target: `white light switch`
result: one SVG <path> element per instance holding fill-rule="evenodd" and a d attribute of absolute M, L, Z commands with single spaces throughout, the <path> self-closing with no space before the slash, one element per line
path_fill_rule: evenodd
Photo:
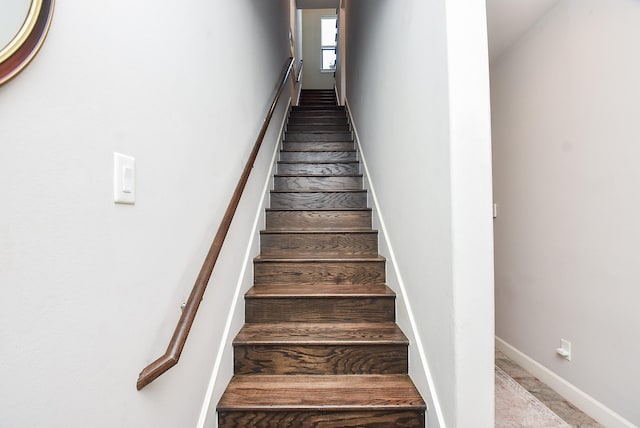
<path fill-rule="evenodd" d="M 135 204 L 135 158 L 118 153 L 114 153 L 114 203 L 131 204 Z"/>
<path fill-rule="evenodd" d="M 561 356 L 563 358 L 569 361 L 571 361 L 571 342 L 567 341 L 569 340 L 561 339 L 561 347 L 556 349 L 557 354 Z"/>

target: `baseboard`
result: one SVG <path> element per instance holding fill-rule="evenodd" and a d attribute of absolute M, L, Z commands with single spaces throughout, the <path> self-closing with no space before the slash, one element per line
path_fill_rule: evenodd
<path fill-rule="evenodd" d="M 397 278 L 399 290 L 395 290 L 399 295 L 399 299 L 406 309 L 410 323 L 411 335 L 414 339 L 420 358 L 420 363 L 426 376 L 431 401 L 433 405 L 433 409 L 427 409 L 435 412 L 438 422 L 439 428 L 446 428 L 446 424 L 433 379 L 432 373 L 429 366 L 424 346 L 420 336 L 410 303 L 395 254 L 389 238 L 388 232 L 384 221 L 384 217 L 379 205 L 374 186 L 371 180 L 366 160 L 358 134 L 357 127 L 351 112 L 348 100 L 345 96 L 345 106 L 352 128 L 357 147 L 358 156 L 362 165 L 364 178 L 373 210 L 376 214 L 380 224 L 379 232 L 379 237 L 383 239 L 389 254 L 383 254 L 387 259 L 387 270 L 392 269 L 395 277 Z"/>
<path fill-rule="evenodd" d="M 502 339 L 496 336 L 495 342 L 496 348 L 502 352 L 527 371 L 550 387 L 589 416 L 608 428 L 638 428 L 638 427 L 620 415 L 577 387 L 525 354 Z"/>
<path fill-rule="evenodd" d="M 247 243 L 242 265 L 235 288 L 234 294 L 227 318 L 224 330 L 219 343 L 218 350 L 206 392 L 203 401 L 200 414 L 196 428 L 204 428 L 208 418 L 212 405 L 211 403 L 215 386 L 218 378 L 223 357 L 228 346 L 231 346 L 230 337 L 233 321 L 247 271 L 252 272 L 252 269 L 247 269 L 252 261 L 252 249 L 254 241 L 259 235 L 259 222 L 265 209 L 266 203 L 266 199 L 272 184 L 273 171 L 280 148 L 285 126 L 292 100 L 289 98 L 277 136 L 278 141 L 275 145 L 274 150 L 272 154 L 270 167 L 266 173 L 266 177 L 262 191 L 262 197 L 257 207 L 256 212 L 252 226 L 253 233 Z M 217 417 L 213 426 L 217 427 Z"/>

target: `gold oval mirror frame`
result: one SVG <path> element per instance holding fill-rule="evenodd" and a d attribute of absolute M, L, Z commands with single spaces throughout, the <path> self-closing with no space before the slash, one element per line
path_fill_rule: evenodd
<path fill-rule="evenodd" d="M 25 68 L 37 53 L 42 45 L 45 39 L 52 20 L 53 9 L 55 0 L 31 0 L 29 10 L 27 16 L 22 25 L 13 38 L 5 47 L 0 50 L 0 85 L 5 83 Z"/>

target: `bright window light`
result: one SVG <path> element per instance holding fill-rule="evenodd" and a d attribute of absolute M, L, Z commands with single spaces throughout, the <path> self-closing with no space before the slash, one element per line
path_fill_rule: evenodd
<path fill-rule="evenodd" d="M 326 16 L 321 18 L 321 71 L 334 71 L 336 68 L 336 63 L 337 25 L 336 27 L 337 20 L 337 16 Z"/>

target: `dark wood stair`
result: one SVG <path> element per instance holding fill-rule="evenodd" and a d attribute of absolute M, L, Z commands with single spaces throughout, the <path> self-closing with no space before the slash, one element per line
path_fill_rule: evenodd
<path fill-rule="evenodd" d="M 236 375 L 231 381 L 218 405 L 220 427 L 307 427 L 330 428 L 359 427 L 424 427 L 424 403 L 406 375 Z"/>
<path fill-rule="evenodd" d="M 266 210 L 266 228 L 261 232 L 260 255 L 254 259 L 254 285 L 245 296 L 245 324 L 233 342 L 235 374 L 218 404 L 219 427 L 424 427 L 425 403 L 408 376 L 408 340 L 395 323 L 395 293 L 385 285 L 385 259 L 378 255 L 377 232 L 372 229 L 372 220 L 350 125 L 344 108 L 337 105 L 333 91 L 303 90 L 299 105 L 291 109 L 270 197 L 271 207 Z"/>
<path fill-rule="evenodd" d="M 320 106 L 336 106 L 337 102 L 335 96 L 335 91 L 331 89 L 332 90 L 303 90 L 300 97 L 299 104 L 301 106 L 309 106 L 313 107 Z"/>
<path fill-rule="evenodd" d="M 372 374 L 403 374 L 407 372 L 407 339 L 394 322 L 358 323 L 354 322 L 320 323 L 297 323 L 251 323 L 244 326 L 234 341 L 234 365 L 236 374 L 276 374 L 301 375 L 319 374 L 323 375 Z"/>

